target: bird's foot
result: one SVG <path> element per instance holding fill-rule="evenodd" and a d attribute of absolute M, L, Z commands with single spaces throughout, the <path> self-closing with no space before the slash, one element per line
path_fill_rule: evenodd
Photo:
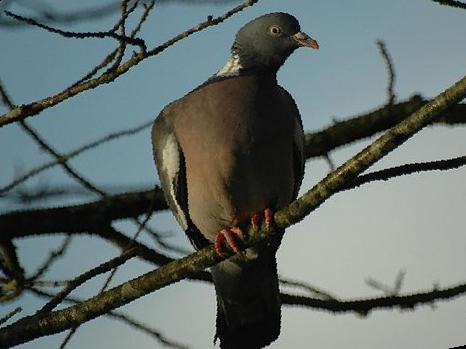
<path fill-rule="evenodd" d="M 243 254 L 235 239 L 235 235 L 244 240 L 244 235 L 241 229 L 237 227 L 233 227 L 231 228 L 227 228 L 220 230 L 217 234 L 215 239 L 214 246 L 216 252 L 218 256 L 222 257 L 226 257 L 223 251 L 222 241 L 225 241 L 229 248 L 237 254 Z"/>
<path fill-rule="evenodd" d="M 266 230 L 269 232 L 273 224 L 273 215 L 272 211 L 268 208 L 267 208 L 262 212 L 261 212 L 254 214 L 251 218 L 251 224 L 253 228 L 253 229 L 256 233 L 259 229 L 260 224 L 262 220 L 262 218 L 264 218 L 266 226 Z"/>

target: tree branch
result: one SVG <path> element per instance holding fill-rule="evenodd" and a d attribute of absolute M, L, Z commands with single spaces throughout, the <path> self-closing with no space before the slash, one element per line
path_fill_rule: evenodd
<path fill-rule="evenodd" d="M 374 181 L 386 180 L 403 175 L 407 175 L 423 171 L 446 170 L 458 168 L 466 165 L 466 156 L 462 156 L 454 158 L 434 161 L 427 162 L 412 163 L 385 169 L 358 176 L 353 182 L 342 188 L 342 190 L 353 189 L 367 183 Z"/>
<path fill-rule="evenodd" d="M 372 298 L 356 300 L 339 300 L 317 299 L 303 296 L 281 293 L 282 304 L 292 306 L 302 306 L 329 311 L 334 313 L 349 312 L 354 312 L 367 314 L 370 311 L 376 309 L 391 309 L 395 307 L 402 309 L 413 309 L 416 305 L 431 304 L 436 301 L 441 300 L 447 300 L 456 297 L 466 295 L 466 284 L 457 285 L 442 289 L 434 288 L 433 290 L 405 295 L 398 295 L 383 297 Z"/>
<path fill-rule="evenodd" d="M 165 345 L 172 348 L 185 349 L 190 348 L 187 346 L 167 338 L 160 332 L 137 320 L 122 312 L 115 311 L 111 311 L 107 313 L 104 316 L 118 320 L 128 325 L 133 328 L 141 331 L 151 336 Z M 55 297 L 56 295 L 44 291 L 36 288 L 27 288 L 30 292 L 37 296 L 48 299 Z M 78 304 L 82 302 L 82 300 L 70 297 L 66 297 L 64 301 L 75 304 Z"/>
<path fill-rule="evenodd" d="M 424 105 L 430 101 L 424 100 L 420 95 L 416 95 L 407 101 L 395 104 L 391 106 L 384 106 L 372 112 L 366 113 L 335 124 L 320 131 L 305 134 L 305 152 L 306 158 L 324 156 L 333 150 L 341 146 L 372 136 L 377 133 L 391 128 Z M 466 104 L 458 104 L 450 108 L 443 113 L 443 116 L 433 121 L 434 123 L 451 125 L 458 124 L 466 124 Z"/>
<path fill-rule="evenodd" d="M 218 24 L 224 21 L 230 17 L 248 7 L 252 6 L 260 0 L 249 0 L 218 17 L 202 22 L 182 33 L 177 35 L 164 43 L 146 52 L 135 53 L 125 62 L 114 69 L 106 72 L 100 76 L 64 90 L 56 95 L 37 101 L 16 107 L 4 115 L 0 116 L 0 127 L 15 122 L 19 121 L 31 116 L 36 115 L 46 109 L 54 106 L 80 93 L 111 82 L 145 59 L 159 54 L 177 42 L 186 38 L 197 32 L 201 31 L 207 28 Z"/>
<path fill-rule="evenodd" d="M 15 211 L 0 216 L 0 242 L 10 240 L 16 237 L 21 237 L 31 235 L 35 235 L 59 233 L 75 233 L 94 232 L 96 228 L 108 226 L 110 222 L 121 219 L 132 217 L 137 217 L 147 211 L 150 206 L 152 200 L 154 200 L 154 210 L 158 211 L 163 210 L 168 208 L 161 190 L 158 188 L 154 191 L 140 192 L 110 196 L 91 203 L 76 206 L 24 211 Z M 27 212 L 28 219 L 24 220 L 24 212 Z M 50 219 L 53 215 L 54 219 Z"/>
<path fill-rule="evenodd" d="M 460 1 L 452 0 L 432 0 L 435 2 L 441 4 L 439 5 L 443 5 L 457 8 L 466 9 L 466 3 Z"/>
<path fill-rule="evenodd" d="M 130 259 L 136 256 L 136 249 L 130 249 L 125 251 L 118 256 L 110 260 L 95 267 L 88 271 L 83 273 L 75 278 L 69 282 L 65 288 L 54 296 L 51 300 L 40 309 L 36 314 L 42 314 L 47 313 L 51 311 L 59 304 L 75 289 L 87 281 L 96 276 L 107 272 L 120 265 L 124 263 Z"/>
<path fill-rule="evenodd" d="M 107 4 L 101 5 L 98 7 L 79 10 L 68 13 L 61 13 L 50 7 L 46 9 L 43 8 L 43 3 L 40 7 L 33 9 L 38 12 L 38 16 L 34 17 L 33 19 L 40 22 L 66 24 L 73 24 L 77 22 L 94 20 L 113 14 L 119 7 L 118 0 Z M 5 20 L 0 17 L 0 26 L 9 29 L 24 28 L 24 22 L 19 22 L 15 20 Z"/>
<path fill-rule="evenodd" d="M 13 13 L 9 11 L 5 10 L 4 13 L 8 16 L 12 17 L 16 20 L 32 25 L 53 33 L 58 34 L 66 38 L 76 38 L 80 39 L 91 38 L 111 38 L 122 42 L 140 47 L 141 51 L 144 52 L 147 50 L 145 42 L 143 39 L 130 37 L 118 34 L 112 31 L 100 32 L 73 32 L 65 31 L 42 24 L 38 22 L 31 18 L 24 17 Z"/>
<path fill-rule="evenodd" d="M 388 82 L 387 91 L 388 100 L 387 104 L 392 106 L 395 100 L 394 87 L 394 85 L 396 76 L 394 70 L 393 64 L 390 56 L 386 48 L 386 47 L 385 43 L 381 40 L 377 40 L 377 45 L 387 68 L 389 80 Z"/>
<path fill-rule="evenodd" d="M 93 149 L 105 143 L 124 137 L 134 135 L 148 128 L 152 125 L 153 121 L 152 120 L 136 127 L 116 132 L 113 132 L 87 144 L 82 145 L 82 146 L 64 154 L 55 154 L 58 155 L 55 159 L 37 167 L 32 169 L 18 177 L 5 186 L 0 187 L 0 194 L 10 190 L 30 178 L 40 173 L 45 170 L 60 164 L 63 164 L 73 158 L 85 152 Z"/>

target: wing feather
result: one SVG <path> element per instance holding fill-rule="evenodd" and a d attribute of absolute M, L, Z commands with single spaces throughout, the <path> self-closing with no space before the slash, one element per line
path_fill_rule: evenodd
<path fill-rule="evenodd" d="M 176 219 L 187 235 L 193 245 L 198 249 L 210 244 L 208 242 L 193 223 L 189 215 L 188 198 L 188 191 L 186 177 L 186 170 L 184 156 L 177 140 L 168 116 L 163 110 L 156 119 L 152 129 L 152 139 L 154 158 L 162 188 L 167 202 Z"/>

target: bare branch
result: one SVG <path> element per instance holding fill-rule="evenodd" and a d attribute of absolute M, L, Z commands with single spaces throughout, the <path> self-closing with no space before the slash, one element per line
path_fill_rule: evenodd
<path fill-rule="evenodd" d="M 81 196 L 89 196 L 94 194 L 80 185 L 71 184 L 63 185 L 58 185 L 55 187 L 50 187 L 47 183 L 43 183 L 31 188 L 21 187 L 0 195 L 0 199 L 14 200 L 20 203 L 27 204 L 42 200 L 48 200 L 60 197 L 72 196 L 76 197 Z M 124 193 L 145 191 L 152 186 L 150 185 L 122 185 L 106 185 L 100 188 L 110 195 L 122 194 Z"/>
<path fill-rule="evenodd" d="M 329 311 L 336 313 L 347 312 L 353 311 L 359 313 L 367 313 L 372 310 L 377 309 L 392 309 L 396 307 L 403 309 L 413 309 L 418 305 L 427 304 L 431 304 L 436 301 L 443 300 L 448 300 L 460 296 L 466 295 L 466 283 L 442 289 L 435 288 L 429 291 L 419 292 L 412 294 L 354 300 L 349 300 L 345 301 L 339 300 L 329 300 L 315 299 L 307 297 L 281 293 L 282 304 L 289 305 L 306 306 L 315 309 L 319 309 Z"/>
<path fill-rule="evenodd" d="M 8 94 L 1 81 L 0 79 L 0 95 L 2 99 L 2 103 L 6 105 L 8 108 L 13 109 L 15 106 Z"/>
<path fill-rule="evenodd" d="M 53 310 L 57 305 L 61 303 L 64 298 L 75 289 L 87 281 L 96 276 L 107 272 L 120 265 L 124 263 L 130 259 L 136 256 L 136 249 L 131 249 L 126 251 L 125 251 L 118 256 L 106 262 L 101 264 L 82 274 L 70 281 L 66 287 L 61 291 L 38 311 L 37 310 L 36 314 L 42 314 L 47 313 Z"/>
<path fill-rule="evenodd" d="M 67 235 L 62 242 L 60 246 L 56 249 L 50 252 L 48 257 L 46 259 L 33 275 L 29 278 L 28 277 L 28 281 L 32 280 L 36 280 L 44 275 L 54 262 L 65 254 L 72 240 L 72 236 L 68 235 Z"/>
<path fill-rule="evenodd" d="M 21 282 L 25 279 L 24 275 L 24 271 L 19 262 L 17 254 L 15 245 L 10 241 L 2 241 L 0 244 L 0 269 L 4 272 L 6 276 L 11 278 L 16 279 Z"/>
<path fill-rule="evenodd" d="M 119 7 L 118 2 L 110 2 L 110 3 L 102 5 L 98 7 L 79 10 L 74 11 L 70 13 L 61 13 L 50 7 L 46 9 L 43 8 L 43 3 L 39 8 L 34 8 L 38 13 L 38 15 L 32 19 L 44 23 L 67 24 L 73 24 L 77 22 L 88 21 L 99 19 L 112 14 L 117 11 Z M 24 26 L 25 23 L 14 20 L 6 20 L 0 17 L 0 27 L 9 29 L 24 28 L 29 26 Z M 27 1 L 21 5 L 32 5 L 37 1 L 31 2 Z"/>
<path fill-rule="evenodd" d="M 98 188 L 88 180 L 81 175 L 69 165 L 66 162 L 62 157 L 62 155 L 44 140 L 39 134 L 39 133 L 30 126 L 23 119 L 20 122 L 21 127 L 46 151 L 52 155 L 61 165 L 66 172 L 80 183 L 89 190 L 96 193 L 100 194 L 101 196 L 105 196 L 105 193 Z"/>
<path fill-rule="evenodd" d="M 320 299 L 332 300 L 336 300 L 338 298 L 328 292 L 321 289 L 308 283 L 296 280 L 285 278 L 281 276 L 279 279 L 280 284 L 285 286 L 289 286 L 298 287 L 303 289 L 312 294 L 316 296 Z"/>
<path fill-rule="evenodd" d="M 119 48 L 116 48 L 103 59 L 101 63 L 96 66 L 87 74 L 68 88 L 74 87 L 80 84 L 93 77 L 97 72 L 105 67 L 113 61 L 118 54 L 120 50 Z M 145 10 L 141 16 L 139 21 L 135 28 L 131 31 L 130 37 L 134 38 L 137 33 L 141 30 L 143 24 L 146 20 L 150 12 L 155 5 L 155 0 L 152 0 L 148 5 L 144 4 Z M 105 74 L 116 68 L 121 62 L 118 62 L 118 64 L 115 64 L 104 73 Z M 120 59 L 124 58 L 120 54 Z"/>
<path fill-rule="evenodd" d="M 127 36 L 121 35 L 111 31 L 101 32 L 73 32 L 65 31 L 42 24 L 38 22 L 31 18 L 24 17 L 13 13 L 9 11 L 5 10 L 4 13 L 9 16 L 15 19 L 43 29 L 50 32 L 55 33 L 67 38 L 76 38 L 80 39 L 91 38 L 112 38 L 125 43 L 137 46 L 144 52 L 147 50 L 144 40 L 140 38 L 132 38 Z"/>
<path fill-rule="evenodd" d="M 188 349 L 189 347 L 185 345 L 172 340 L 167 338 L 160 332 L 137 320 L 122 312 L 114 311 L 107 312 L 104 316 L 118 320 L 128 325 L 133 328 L 141 331 L 151 336 L 158 341 L 167 346 L 172 348 L 183 349 Z M 55 295 L 36 288 L 29 288 L 28 290 L 37 296 L 49 299 L 55 297 Z M 63 300 L 74 304 L 81 303 L 82 300 L 74 298 L 67 297 Z"/>
<path fill-rule="evenodd" d="M 458 168 L 466 165 L 466 155 L 454 158 L 427 162 L 413 163 L 403 165 L 385 169 L 358 176 L 354 181 L 341 190 L 353 189 L 367 183 L 374 181 L 383 180 L 385 181 L 392 178 L 404 175 L 408 175 L 413 173 L 417 173 L 423 171 L 446 170 Z"/>
<path fill-rule="evenodd" d="M 1 325 L 6 322 L 11 318 L 17 314 L 22 311 L 22 308 L 20 307 L 18 307 L 13 310 L 9 312 L 2 317 L 0 319 L 0 325 Z"/>
<path fill-rule="evenodd" d="M 0 116 L 0 127 L 15 122 L 22 120 L 30 116 L 36 115 L 45 109 L 52 107 L 82 92 L 113 81 L 118 77 L 145 59 L 159 54 L 177 42 L 207 28 L 221 23 L 235 14 L 248 7 L 252 6 L 260 0 L 248 0 L 222 15 L 212 19 L 202 22 L 182 33 L 177 35 L 171 39 L 147 52 L 134 53 L 131 58 L 113 70 L 109 71 L 102 75 L 96 78 L 64 90 L 56 95 L 34 102 L 16 107 L 4 115 Z"/>
<path fill-rule="evenodd" d="M 339 147 L 374 135 L 379 132 L 386 130 L 394 126 L 425 104 L 429 102 L 425 100 L 419 95 L 415 95 L 410 100 L 392 105 L 382 107 L 372 112 L 362 114 L 337 123 L 320 131 L 305 134 L 305 152 L 306 158 L 324 156 L 331 151 Z M 458 124 L 466 124 L 466 104 L 458 104 L 443 112 L 442 116 L 433 121 L 434 123 L 451 125 Z"/>
<path fill-rule="evenodd" d="M 45 170 L 64 163 L 81 154 L 87 151 L 94 149 L 103 144 L 123 137 L 135 135 L 151 126 L 153 122 L 152 120 L 132 128 L 122 130 L 117 132 L 113 132 L 105 136 L 91 142 L 83 145 L 67 153 L 61 154 L 55 152 L 58 156 L 53 160 L 30 170 L 18 177 L 8 184 L 0 188 L 0 194 L 4 193 Z"/>
<path fill-rule="evenodd" d="M 389 105 L 393 105 L 393 104 L 395 100 L 394 88 L 395 78 L 396 76 L 394 70 L 392 61 L 388 52 L 385 44 L 382 40 L 378 40 L 377 45 L 386 65 L 389 77 L 389 79 L 387 89 L 388 102 L 386 103 Z"/>
<path fill-rule="evenodd" d="M 440 4 L 457 8 L 466 9 L 466 3 L 460 1 L 452 0 L 431 0 L 433 1 Z"/>
<path fill-rule="evenodd" d="M 389 286 L 375 279 L 370 277 L 366 279 L 366 284 L 370 286 L 375 289 L 382 291 L 385 295 L 390 296 L 396 296 L 400 293 L 401 289 L 406 273 L 406 271 L 402 270 L 400 270 L 397 275 L 396 279 L 393 286 Z"/>

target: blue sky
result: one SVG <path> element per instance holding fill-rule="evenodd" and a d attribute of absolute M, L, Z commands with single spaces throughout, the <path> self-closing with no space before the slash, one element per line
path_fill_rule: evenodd
<path fill-rule="evenodd" d="M 320 51 L 298 50 L 279 72 L 279 81 L 295 97 L 307 131 L 320 129 L 338 120 L 373 109 L 386 102 L 387 71 L 375 43 L 377 39 L 385 40 L 396 69 L 396 96 L 404 100 L 416 92 L 431 98 L 466 74 L 466 11 L 441 6 L 429 0 L 354 1 L 297 0 L 293 1 L 263 0 L 219 26 L 210 28 L 169 48 L 162 54 L 145 61 L 111 84 L 81 94 L 30 119 L 30 123 L 52 144 L 64 152 L 112 131 L 134 126 L 154 118 L 165 105 L 201 83 L 225 63 L 235 33 L 244 23 L 262 14 L 277 11 L 289 12 L 299 19 L 302 29 L 320 42 Z M 404 292 L 432 288 L 434 281 L 444 286 L 464 280 L 466 169 L 443 173 L 428 173 L 365 186 L 353 191 L 337 194 L 301 223 L 289 229 L 279 252 L 279 270 L 282 275 L 303 280 L 347 298 L 381 295 L 363 282 L 369 276 L 391 284 L 400 268 L 407 271 Z M 446 303 L 438 303 L 435 310 L 426 305 L 413 312 L 375 311 L 364 319 L 353 314 L 337 315 L 305 309 L 283 307 L 282 336 L 270 348 L 320 347 L 392 348 L 397 347 L 437 348 L 466 344 L 464 317 L 465 297 Z M 0 77 L 16 103 L 27 103 L 60 91 L 83 75 L 115 47 L 115 41 L 94 39 L 82 40 L 65 39 L 38 29 L 0 30 Z M 210 348 L 214 332 L 215 298 L 212 286 L 184 281 L 131 303 L 123 309 L 139 319 L 147 322 L 168 336 L 197 348 Z M 157 182 L 151 152 L 149 129 L 139 135 L 109 144 L 75 159 L 70 163 L 99 185 L 116 184 L 152 185 Z M 425 129 L 374 167 L 381 168 L 414 161 L 424 161 L 464 155 L 466 150 L 466 128 L 437 126 Z M 191 6 L 170 3 L 155 9 L 141 35 L 151 48 L 212 15 L 221 14 L 234 5 L 222 6 L 203 5 Z M 83 325 L 68 347 L 154 348 L 160 346 L 149 337 L 108 319 L 99 319 Z M 0 185 L 9 182 L 19 168 L 27 170 L 49 159 L 15 124 L 0 128 Z M 49 277 L 59 279 L 81 272 L 116 255 L 118 251 L 104 242 L 87 236 L 77 236 L 65 261 L 51 272 Z M 60 240 L 53 237 L 18 240 L 21 258 L 27 266 L 37 265 Z M 156 228 L 174 233 L 169 242 L 188 247 L 186 239 L 169 213 L 159 213 L 150 221 Z M 302 190 L 308 189 L 328 172 L 324 159 L 308 161 Z M 118 271 L 114 285 L 150 270 L 153 266 L 140 262 L 132 262 Z M 45 182 L 54 185 L 72 182 L 58 167 L 27 183 L 31 187 Z M 60 334 L 34 341 L 20 348 L 57 348 L 64 336 Z M 112 18 L 65 28 L 80 31 L 105 30 L 113 25 Z M 40 304 L 30 296 L 0 308 L 0 314 L 19 304 L 24 307 L 23 315 L 32 313 Z M 343 162 L 369 142 L 364 141 L 337 151 L 332 156 L 336 163 Z M 103 279 L 97 279 L 74 293 L 81 297 L 93 295 Z M 74 1 L 48 1 L 66 9 L 78 8 Z M 128 223 L 118 223 L 127 234 L 134 233 L 135 227 Z M 0 202 L 0 211 L 12 210 L 15 206 Z M 90 0 L 80 2 L 79 7 L 93 4 Z"/>

